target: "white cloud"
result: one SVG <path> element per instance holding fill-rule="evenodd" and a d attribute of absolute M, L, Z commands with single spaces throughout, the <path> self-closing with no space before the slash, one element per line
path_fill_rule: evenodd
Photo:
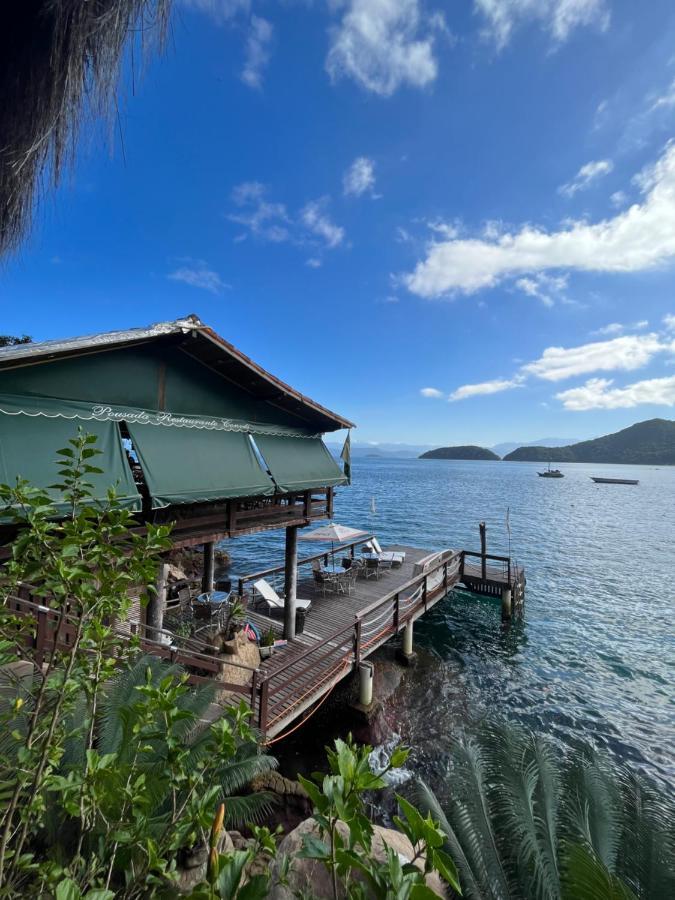
<path fill-rule="evenodd" d="M 321 259 L 314 257 L 307 259 L 305 264 L 309 267 L 316 269 L 321 267 L 322 263 Z"/>
<path fill-rule="evenodd" d="M 490 239 L 469 238 L 437 240 L 428 245 L 425 258 L 418 263 L 414 271 L 403 276 L 403 281 L 411 292 L 423 297 L 435 298 L 455 292 L 468 294 L 494 286 L 506 278 L 553 270 L 575 270 L 618 273 L 643 271 L 671 261 L 675 256 L 675 143 L 670 142 L 661 158 L 641 176 L 640 184 L 644 195 L 642 204 L 636 204 L 612 218 L 591 225 L 584 220 L 572 221 L 559 231 L 549 232 L 535 226 L 525 225 L 515 233 L 502 233 Z"/>
<path fill-rule="evenodd" d="M 372 193 L 375 183 L 374 166 L 374 162 L 370 159 L 366 157 L 358 157 L 354 161 L 345 174 L 343 178 L 343 190 L 345 195 L 352 195 L 359 196 L 367 191 Z"/>
<path fill-rule="evenodd" d="M 585 411 L 597 409 L 607 409 L 630 408 L 643 404 L 675 406 L 675 376 L 640 381 L 621 388 L 612 388 L 613 381 L 609 379 L 591 379 L 582 386 L 557 393 L 556 398 L 561 400 L 565 409 L 576 411 Z"/>
<path fill-rule="evenodd" d="M 324 211 L 326 203 L 326 198 L 322 198 L 321 200 L 308 203 L 301 212 L 301 219 L 305 226 L 313 233 L 322 239 L 328 248 L 333 248 L 339 245 L 343 241 L 345 233 L 343 228 L 333 223 Z"/>
<path fill-rule="evenodd" d="M 566 289 L 568 284 L 568 280 L 567 276 L 548 276 L 542 272 L 531 277 L 525 277 L 518 279 L 514 285 L 527 295 L 538 299 L 546 306 L 550 307 L 554 305 L 556 299 L 559 299 Z"/>
<path fill-rule="evenodd" d="M 675 331 L 675 315 L 671 314 L 666 314 L 663 318 L 663 322 L 666 329 L 671 331 Z"/>
<path fill-rule="evenodd" d="M 643 330 L 649 326 L 649 320 L 640 320 L 628 325 L 614 322 L 595 330 L 591 334 L 595 336 L 617 336 L 628 330 Z"/>
<path fill-rule="evenodd" d="M 419 390 L 422 397 L 429 398 L 437 399 L 443 397 L 443 392 L 435 388 L 431 387 L 426 387 Z"/>
<path fill-rule="evenodd" d="M 326 61 L 326 68 L 332 80 L 350 76 L 366 89 L 382 96 L 389 96 L 405 83 L 420 88 L 435 80 L 438 68 L 433 49 L 433 30 L 439 26 L 438 14 L 427 19 L 421 14 L 419 0 L 348 0 L 347 8 L 339 26 L 333 30 L 331 46 Z"/>
<path fill-rule="evenodd" d="M 241 75 L 241 80 L 251 88 L 258 89 L 262 88 L 263 72 L 270 59 L 270 46 L 273 35 L 273 25 L 267 20 L 252 14 L 245 50 L 245 63 Z"/>
<path fill-rule="evenodd" d="M 612 193 L 610 197 L 610 201 L 615 208 L 620 208 L 626 204 L 628 200 L 628 195 L 623 190 L 619 190 Z"/>
<path fill-rule="evenodd" d="M 476 396 L 489 395 L 524 386 L 522 376 L 516 376 L 512 379 L 497 379 L 480 383 L 463 385 L 451 393 L 448 399 L 452 402 L 461 400 Z"/>
<path fill-rule="evenodd" d="M 250 233 L 262 240 L 278 243 L 290 240 L 291 234 L 290 227 L 292 223 L 284 204 L 266 201 L 266 189 L 264 185 L 256 181 L 242 183 L 233 189 L 232 198 L 236 206 L 241 208 L 241 212 L 229 214 L 228 218 L 232 221 L 241 225 L 248 229 Z"/>
<path fill-rule="evenodd" d="M 656 334 L 622 336 L 606 341 L 594 342 L 571 348 L 555 347 L 548 347 L 539 359 L 522 366 L 521 372 L 549 381 L 557 381 L 576 376 L 598 371 L 624 370 L 628 371 L 640 368 L 648 363 L 659 353 L 672 350 L 672 346 L 664 341 Z"/>
<path fill-rule="evenodd" d="M 601 336 L 617 336 L 622 334 L 624 330 L 624 325 L 617 323 L 612 323 L 597 329 L 591 333 L 594 335 Z"/>
<path fill-rule="evenodd" d="M 675 106 L 675 79 L 673 79 L 664 93 L 656 97 L 652 102 L 648 110 L 648 114 L 664 108 L 669 109 Z"/>
<path fill-rule="evenodd" d="M 328 201 L 327 197 L 307 203 L 298 215 L 291 216 L 284 204 L 267 200 L 267 188 L 261 182 L 251 181 L 237 185 L 232 192 L 232 200 L 239 210 L 228 215 L 229 220 L 245 227 L 249 233 L 261 240 L 276 243 L 289 242 L 298 246 L 317 246 L 320 242 L 323 247 L 335 248 L 344 240 L 345 232 L 343 228 L 333 223 L 325 210 Z M 311 268 L 321 266 L 321 260 L 314 256 L 306 262 Z M 241 240 L 248 236 L 245 232 L 234 240 Z"/>
<path fill-rule="evenodd" d="M 188 265 L 180 267 L 167 275 L 168 279 L 184 283 L 190 286 L 206 290 L 215 294 L 220 294 L 231 286 L 223 281 L 219 274 L 213 270 L 209 268 L 205 262 L 200 260 L 195 260 L 192 265 Z"/>
<path fill-rule="evenodd" d="M 604 30 L 609 26 L 610 15 L 605 0 L 474 0 L 475 9 L 487 19 L 486 32 L 495 42 L 500 50 L 507 44 L 517 26 L 532 21 L 538 22 L 548 31 L 556 43 L 563 43 L 576 27 L 594 25 Z"/>
<path fill-rule="evenodd" d="M 571 198 L 578 192 L 586 189 L 594 182 L 612 172 L 614 166 L 612 160 L 604 160 L 592 161 L 582 166 L 571 181 L 563 185 L 558 189 L 561 194 L 567 197 Z"/>

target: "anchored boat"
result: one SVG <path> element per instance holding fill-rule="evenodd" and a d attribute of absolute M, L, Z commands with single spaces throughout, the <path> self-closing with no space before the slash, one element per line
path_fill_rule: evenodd
<path fill-rule="evenodd" d="M 552 478 L 563 478 L 564 474 L 558 469 L 550 469 L 550 461 L 547 470 L 543 472 L 538 472 L 539 477 Z"/>
<path fill-rule="evenodd" d="M 595 483 L 614 484 L 635 485 L 639 484 L 639 480 L 598 477 L 590 476 Z"/>

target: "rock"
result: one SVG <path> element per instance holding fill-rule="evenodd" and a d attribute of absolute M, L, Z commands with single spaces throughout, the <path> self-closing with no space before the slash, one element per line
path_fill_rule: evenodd
<path fill-rule="evenodd" d="M 274 884 L 279 875 L 281 857 L 285 854 L 292 856 L 293 861 L 288 880 L 288 887 L 279 885 L 273 887 L 269 896 L 270 900 L 292 900 L 300 891 L 308 891 L 310 896 L 320 898 L 328 898 L 333 896 L 330 872 L 320 861 L 308 859 L 298 859 L 297 854 L 302 848 L 304 835 L 312 834 L 319 837 L 319 829 L 317 823 L 312 819 L 306 819 L 279 843 L 277 858 L 272 866 L 272 880 Z M 381 862 L 385 859 L 385 845 L 396 851 L 403 862 L 411 862 L 415 853 L 412 846 L 403 833 L 375 825 L 372 848 L 374 857 Z M 445 884 L 436 872 L 426 876 L 426 885 L 441 898 L 447 897 Z M 348 838 L 348 827 L 340 821 L 337 828 L 346 840 Z M 418 860 L 415 864 L 423 870 L 423 863 Z M 339 893 L 341 898 L 346 896 L 343 891 Z"/>
<path fill-rule="evenodd" d="M 206 879 L 209 850 L 204 844 L 187 853 L 182 867 L 178 868 L 178 889 L 181 893 L 190 894 L 195 887 Z M 218 853 L 230 853 L 234 851 L 235 847 L 228 831 L 223 831 L 218 843 Z"/>
<path fill-rule="evenodd" d="M 222 656 L 221 670 L 216 680 L 233 684 L 242 685 L 249 683 L 251 676 L 250 668 L 241 668 L 231 663 L 236 663 L 256 670 L 260 665 L 260 654 L 257 644 L 249 640 L 244 632 L 240 631 L 235 635 L 234 644 L 234 651 Z M 227 699 L 231 692 L 223 691 L 220 695 L 219 700 Z M 218 649 L 222 649 L 222 638 L 214 638 L 214 642 L 218 643 Z"/>
<path fill-rule="evenodd" d="M 276 771 L 269 771 L 260 774 L 253 779 L 250 784 L 251 791 L 256 792 L 268 791 L 274 795 L 275 802 L 272 810 L 266 818 L 265 823 L 272 831 L 279 825 L 286 834 L 294 829 L 312 813 L 312 805 L 301 783 L 285 777 Z"/>

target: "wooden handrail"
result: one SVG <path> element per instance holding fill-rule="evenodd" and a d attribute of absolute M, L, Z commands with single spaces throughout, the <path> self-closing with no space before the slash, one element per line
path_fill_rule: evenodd
<path fill-rule="evenodd" d="M 491 554 L 484 554 L 485 559 L 492 560 L 509 563 L 511 559 L 507 556 L 504 556 Z M 464 556 L 470 556 L 480 558 L 484 557 L 480 552 L 463 550 L 459 552 L 461 552 Z"/>
<path fill-rule="evenodd" d="M 415 576 L 372 603 L 356 615 L 353 622 L 338 628 L 316 643 L 278 668 L 264 674 L 259 690 L 261 695 L 261 703 L 259 721 L 262 732 L 266 734 L 267 722 L 267 702 L 271 682 L 317 653 L 322 652 L 321 656 L 310 664 L 292 673 L 292 677 L 299 678 L 311 670 L 317 663 L 329 658 L 337 652 L 341 654 L 341 645 L 348 647 L 354 665 L 358 664 L 362 655 L 362 630 L 364 625 L 368 625 L 367 618 L 387 606 L 391 607 L 391 621 L 382 623 L 381 633 L 391 628 L 398 630 L 410 619 L 419 608 L 427 606 L 429 579 L 441 572 L 443 576 L 439 589 L 448 590 L 448 567 L 455 561 L 461 564 L 461 551 L 456 551 L 448 555 L 440 553 L 438 563 L 432 568 Z M 401 610 L 402 594 L 411 589 L 410 598 L 418 594 L 410 609 Z M 262 701 L 263 695 L 265 699 L 264 710 Z M 319 554 L 316 558 L 320 558 L 324 554 Z"/>
<path fill-rule="evenodd" d="M 342 544 L 328 551 L 323 551 L 297 560 L 297 566 L 305 565 L 321 559 L 341 553 L 372 540 L 374 535 L 370 534 L 348 543 Z M 238 579 L 239 584 L 238 589 L 240 596 L 243 595 L 244 585 L 245 583 L 279 573 L 285 570 L 285 563 L 250 574 L 242 576 Z"/>

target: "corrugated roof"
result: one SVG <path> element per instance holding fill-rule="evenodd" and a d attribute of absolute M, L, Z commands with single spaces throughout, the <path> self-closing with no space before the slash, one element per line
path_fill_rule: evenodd
<path fill-rule="evenodd" d="M 143 328 L 136 328 L 90 335 L 25 344 L 0 348 L 0 369 L 10 368 L 62 357 L 75 356 L 101 349 L 110 349 L 158 340 L 172 336 L 191 335 L 201 339 L 185 351 L 222 375 L 238 381 L 246 374 L 246 389 L 280 407 L 296 414 L 309 413 L 320 421 L 322 431 L 356 427 L 350 421 L 310 399 L 268 372 L 206 325 L 194 313 L 177 320 L 159 323 Z M 223 362 L 228 363 L 224 372 Z"/>

